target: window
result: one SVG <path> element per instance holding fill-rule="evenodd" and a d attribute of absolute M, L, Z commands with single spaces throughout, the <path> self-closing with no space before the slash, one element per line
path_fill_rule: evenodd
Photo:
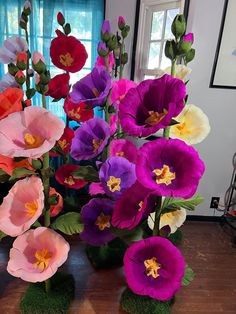
<path fill-rule="evenodd" d="M 171 27 L 172 22 L 175 16 L 180 13 L 183 6 L 183 0 L 174 1 L 172 0 L 141 0 L 139 18 L 139 23 L 136 55 L 135 76 L 135 81 L 140 81 L 144 79 L 153 78 L 157 75 L 160 69 L 164 69 L 171 65 L 171 63 L 169 59 L 165 57 L 164 49 L 166 40 L 170 39 L 172 38 Z"/>
<path fill-rule="evenodd" d="M 97 57 L 97 45 L 100 39 L 100 30 L 104 17 L 104 0 L 31 0 L 32 8 L 32 12 L 29 25 L 30 29 L 30 52 L 37 50 L 43 54 L 47 62 L 47 66 L 51 73 L 51 77 L 64 72 L 56 68 L 51 62 L 49 52 L 51 40 L 56 37 L 55 30 L 60 27 L 57 22 L 57 14 L 60 10 L 65 17 L 66 21 L 71 24 L 71 34 L 80 40 L 85 46 L 88 54 L 88 58 L 84 67 L 81 71 L 75 74 L 71 73 L 70 83 L 73 84 L 91 71 Z M 0 5 L 0 45 L 2 45 L 4 40 L 8 37 L 17 36 L 24 36 L 24 31 L 19 28 L 17 22 L 19 19 L 25 0 L 12 0 L 6 1 Z M 47 107 L 61 118 L 65 118 L 63 107 L 63 101 L 54 104 L 47 96 Z M 36 106 L 41 104 L 41 99 L 38 95 L 33 98 L 33 102 Z M 0 77 L 7 72 L 7 66 L 0 65 Z"/>

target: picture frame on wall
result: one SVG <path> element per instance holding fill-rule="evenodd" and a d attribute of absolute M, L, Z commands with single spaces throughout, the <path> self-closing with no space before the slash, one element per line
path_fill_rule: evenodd
<path fill-rule="evenodd" d="M 218 41 L 213 66 L 210 82 L 210 87 L 213 88 L 236 89 L 236 38 L 235 34 L 236 24 L 235 14 L 236 10 L 236 0 L 225 0 Z"/>

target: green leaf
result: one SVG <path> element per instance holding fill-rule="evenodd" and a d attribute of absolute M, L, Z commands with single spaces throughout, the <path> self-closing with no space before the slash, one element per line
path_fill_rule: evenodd
<path fill-rule="evenodd" d="M 3 183 L 8 181 L 10 177 L 7 173 L 0 168 L 0 183 Z"/>
<path fill-rule="evenodd" d="M 64 233 L 64 234 L 71 235 L 81 233 L 83 230 L 83 223 L 82 223 L 80 218 L 80 214 L 75 212 L 69 212 L 57 218 L 51 225 L 52 228 L 56 230 L 58 230 Z"/>
<path fill-rule="evenodd" d="M 121 239 L 127 244 L 129 245 L 142 239 L 143 239 L 143 229 L 140 227 L 138 227 L 132 230 L 124 229 L 120 229 L 112 227 L 111 228 L 111 232 L 115 235 Z"/>
<path fill-rule="evenodd" d="M 0 241 L 5 237 L 7 236 L 5 233 L 0 230 Z"/>
<path fill-rule="evenodd" d="M 81 179 L 87 182 L 97 182 L 101 181 L 99 179 L 98 172 L 94 167 L 90 166 L 80 166 L 80 168 L 72 173 L 72 176 L 76 179 Z"/>
<path fill-rule="evenodd" d="M 184 276 L 182 280 L 182 286 L 188 286 L 193 280 L 195 276 L 195 274 L 193 270 L 187 265 L 186 266 Z"/>
<path fill-rule="evenodd" d="M 15 170 L 14 168 L 13 174 L 10 178 L 10 181 L 13 180 L 20 178 L 23 176 L 28 175 L 35 175 L 37 174 L 33 171 L 26 168 L 16 168 Z"/>
<path fill-rule="evenodd" d="M 165 213 L 180 209 L 180 208 L 184 208 L 188 210 L 193 211 L 197 205 L 198 205 L 204 201 L 203 197 L 199 195 L 196 195 L 189 199 L 178 198 L 166 197 L 163 203 L 162 208 L 162 213 Z"/>
<path fill-rule="evenodd" d="M 178 120 L 171 119 L 170 126 L 171 126 L 181 123 L 177 121 Z"/>

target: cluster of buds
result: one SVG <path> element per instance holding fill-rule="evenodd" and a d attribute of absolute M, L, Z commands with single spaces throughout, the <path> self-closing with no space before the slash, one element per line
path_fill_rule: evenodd
<path fill-rule="evenodd" d="M 15 77 L 16 82 L 21 86 L 25 83 L 26 78 L 24 72 L 22 71 L 26 70 L 27 66 L 28 58 L 28 53 L 24 51 L 17 54 L 16 63 L 17 64 L 12 63 L 8 64 L 8 71 L 11 75 Z"/>
<path fill-rule="evenodd" d="M 177 15 L 174 20 L 171 27 L 171 30 L 175 38 L 175 39 L 171 40 L 167 40 L 165 48 L 165 53 L 166 57 L 172 60 L 172 62 L 177 60 L 179 59 L 183 59 L 185 64 L 189 63 L 190 62 L 194 59 L 195 53 L 195 49 L 192 48 L 192 43 L 193 45 L 194 38 L 192 33 L 186 34 L 186 21 L 184 15 L 180 14 L 182 15 Z"/>
<path fill-rule="evenodd" d="M 60 12 L 58 12 L 57 17 L 57 21 L 60 26 L 62 26 L 64 34 L 67 36 L 71 33 L 71 27 L 69 23 L 65 23 L 65 19 L 63 14 Z"/>
<path fill-rule="evenodd" d="M 106 19 L 103 23 L 101 31 L 101 38 L 103 42 L 103 49 L 106 45 L 106 49 L 108 52 L 109 55 L 109 51 L 110 52 L 115 50 L 118 44 L 116 35 L 112 34 L 110 24 L 111 23 L 107 20 Z M 101 57 L 102 56 L 99 47 L 98 49 L 98 53 Z"/>
<path fill-rule="evenodd" d="M 39 93 L 44 94 L 46 93 L 48 89 L 48 85 L 50 80 L 50 73 L 47 69 L 46 66 L 46 62 L 42 54 L 36 51 L 33 53 L 32 60 L 32 64 L 33 68 L 36 73 L 35 75 L 35 79 L 36 89 Z"/>
<path fill-rule="evenodd" d="M 22 13 L 21 12 L 21 17 L 19 23 L 19 25 L 21 28 L 26 30 L 27 29 L 28 17 L 31 13 L 31 5 L 30 1 L 26 0 L 28 1 L 25 1 L 24 7 Z"/>

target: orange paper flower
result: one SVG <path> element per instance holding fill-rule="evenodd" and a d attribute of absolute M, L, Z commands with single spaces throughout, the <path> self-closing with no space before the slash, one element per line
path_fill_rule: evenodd
<path fill-rule="evenodd" d="M 24 97 L 23 91 L 17 88 L 10 88 L 10 87 L 6 89 L 0 94 L 0 120 L 6 117 L 10 114 L 14 112 L 17 112 L 22 110 L 22 105 L 23 95 Z"/>

